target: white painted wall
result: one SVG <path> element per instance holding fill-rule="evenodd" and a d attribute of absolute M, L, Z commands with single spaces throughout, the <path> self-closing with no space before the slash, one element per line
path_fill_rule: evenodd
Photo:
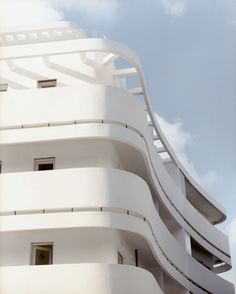
<path fill-rule="evenodd" d="M 126 124 L 130 125 L 139 130 L 143 133 L 148 131 L 144 110 L 144 106 L 140 102 L 135 96 L 130 94 L 125 91 L 115 87 L 100 85 L 83 84 L 83 86 L 78 85 L 75 87 L 50 88 L 20 91 L 15 91 L 13 95 L 11 92 L 1 92 L 0 99 L 1 108 L 0 127 L 10 127 L 31 126 L 41 124 L 64 122 L 83 121 L 106 120 L 122 122 Z"/>
<path fill-rule="evenodd" d="M 111 264 L 100 264 L 93 263 L 89 264 L 76 264 L 44 266 L 40 266 L 30 267 L 26 266 L 20 267 L 8 267 L 0 269 L 0 276 L 1 282 L 0 289 L 5 294 L 24 294 L 28 293 L 41 294 L 49 294 L 53 293 L 62 294 L 113 294 L 128 294 L 132 293 L 139 294 L 163 294 L 152 274 L 146 270 L 130 266 L 123 266 Z"/>
<path fill-rule="evenodd" d="M 44 230 L 29 232 L 8 233 L 3 235 L 0 241 L 0 266 L 30 265 L 31 247 L 31 243 L 49 242 L 53 242 L 53 264 L 78 263 L 117 263 L 117 250 L 119 249 L 120 245 L 119 233 L 115 231 L 102 229 L 82 229 L 78 230 L 74 229 L 59 230 Z M 125 253 L 125 260 L 129 260 L 128 254 L 128 250 Z M 125 250 L 122 246 L 122 254 Z"/>
<path fill-rule="evenodd" d="M 148 269 L 154 276 L 158 283 L 158 284 L 163 291 L 164 289 L 164 279 L 163 277 L 164 273 L 162 268 L 158 265 L 154 266 L 156 267 L 149 267 Z"/>
<path fill-rule="evenodd" d="M 34 170 L 34 159 L 38 158 L 55 157 L 55 169 L 82 167 L 100 167 L 121 167 L 121 163 L 112 142 L 95 140 L 88 141 L 84 140 L 80 141 L 76 140 L 66 141 L 42 143 L 31 144 L 27 144 L 27 148 L 23 144 L 1 147 L 0 152 L 0 156 L 2 163 L 2 173 L 32 171 Z"/>
<path fill-rule="evenodd" d="M 49 157 L 56 157 L 56 168 L 87 167 L 103 167 L 124 168 L 142 176 L 145 169 L 148 184 L 152 183 L 152 190 L 159 199 L 154 208 L 147 185 L 139 185 L 143 189 L 123 190 L 125 185 L 129 186 L 128 182 L 120 182 L 119 195 L 113 192 L 114 186 L 105 182 L 106 193 L 93 191 L 95 196 L 81 201 L 80 206 L 88 200 L 89 207 L 98 206 L 104 203 L 116 209 L 122 204 L 125 209 L 132 209 L 134 213 L 118 215 L 117 211 L 106 213 L 96 213 L 88 212 L 83 215 L 68 213 L 43 214 L 39 216 L 34 214 L 1 217 L 1 230 L 10 231 L 2 233 L 4 237 L 0 242 L 2 256 L 1 265 L 25 265 L 29 263 L 30 242 L 54 242 L 54 263 L 81 263 L 86 262 L 117 263 L 117 249 L 123 256 L 125 263 L 134 264 L 134 245 L 116 231 L 121 230 L 136 233 L 143 237 L 148 243 L 156 262 L 161 264 L 165 271 L 188 289 L 195 289 L 195 285 L 185 278 L 189 276 L 212 292 L 221 294 L 224 288 L 228 294 L 232 292 L 232 286 L 202 267 L 190 256 L 189 237 L 184 228 L 204 242 L 197 233 L 187 226 L 182 217 L 178 214 L 166 199 L 169 197 L 185 218 L 206 238 L 211 235 L 209 239 L 220 248 L 228 250 L 226 237 L 219 241 L 216 229 L 212 228 L 188 202 L 182 184 L 182 179 L 179 175 L 179 166 L 167 166 L 171 179 L 162 164 L 148 134 L 143 106 L 139 103 L 137 98 L 117 88 L 118 83 L 112 62 L 107 65 L 102 65 L 106 52 L 91 52 L 96 50 L 105 51 L 113 50 L 117 53 L 124 53 L 125 58 L 132 61 L 135 66 L 134 70 L 139 72 L 148 110 L 150 115 L 151 111 L 142 72 L 138 61 L 131 51 L 109 41 L 85 39 L 15 46 L 1 48 L 1 58 L 22 57 L 32 54 L 37 57 L 28 60 L 0 61 L 5 77 L 15 81 L 10 83 L 8 93 L 0 93 L 1 114 L 0 119 L 0 128 L 14 128 L 14 131 L 2 131 L 1 144 L 7 143 L 26 142 L 31 137 L 35 141 L 45 138 L 53 141 L 52 132 L 45 127 L 50 123 L 91 122 L 104 119 L 123 127 L 127 124 L 139 138 L 130 144 L 133 148 L 142 135 L 142 143 L 137 147 L 136 158 L 141 159 L 140 153 L 146 157 L 136 162 L 123 146 L 119 148 L 108 141 L 101 143 L 98 139 L 98 133 L 92 133 L 95 139 L 92 143 L 87 137 L 88 132 L 83 135 L 88 139 L 86 143 L 81 140 L 78 145 L 76 141 L 18 145 L 2 147 L 0 151 L 0 158 L 3 162 L 3 172 L 32 171 L 34 158 Z M 173 219 L 178 219 L 178 225 L 169 232 L 157 212 L 159 208 L 159 200 L 167 207 Z M 58 78 L 58 87 L 51 89 L 36 89 L 37 79 Z M 69 131 L 75 131 L 71 128 L 57 127 L 57 135 L 62 129 L 61 139 L 66 140 Z M 34 203 L 39 204 L 40 194 L 29 174 L 32 181 L 29 191 L 34 188 L 31 193 L 38 196 Z M 213 216 L 218 213 L 222 219 L 223 211 L 212 205 L 213 201 L 209 198 L 209 203 L 213 208 Z M 153 293 L 153 289 L 140 288 L 132 293 Z M 98 190 L 100 181 L 96 179 L 89 184 Z M 68 198 L 63 195 L 63 201 L 80 200 L 68 194 Z M 26 269 L 22 272 L 32 278 L 33 270 Z M 146 258 L 140 258 L 140 266 L 147 267 Z M 10 189 L 11 200 L 20 195 Z M 212 248 L 209 241 L 205 246 L 220 255 L 217 249 Z M 121 166 L 120 156 L 123 152 L 127 155 Z M 64 53 L 63 56 L 46 56 L 51 53 Z M 209 197 L 199 190 L 198 197 Z M 22 126 L 29 128 L 17 132 L 17 128 Z M 133 160 L 136 164 L 134 169 L 129 169 Z M 162 269 L 157 278 L 161 284 Z M 102 293 L 106 293 L 107 286 L 101 288 Z M 41 130 L 45 134 L 41 137 L 37 137 Z M 81 53 L 86 47 L 90 53 Z M 35 129 L 41 123 L 45 128 Z M 64 193 L 70 190 L 65 184 Z M 110 278 L 117 281 L 120 275 Z M 51 198 L 61 195 L 61 190 Z M 126 132 L 126 140 L 132 141 Z M 79 235 L 77 229 L 73 228 L 81 226 Z M 111 132 L 107 132 L 107 137 L 112 137 Z M 3 204 L 8 203 L 3 196 Z M 153 285 L 149 278 L 148 286 Z M 117 131 L 116 138 L 122 133 Z M 144 222 L 143 215 L 148 216 Z M 79 136 L 74 132 L 74 138 Z M 23 200 L 29 200 L 29 195 Z M 117 180 L 111 176 L 110 180 Z M 69 56 L 64 54 L 69 51 Z M 49 183 L 48 188 L 53 188 Z M 53 207 L 52 201 L 49 206 Z M 175 263 L 176 269 L 171 262 Z M 99 230 L 94 229 L 100 226 Z M 73 192 L 77 191 L 74 187 Z"/>
<path fill-rule="evenodd" d="M 164 163 L 164 165 L 169 174 L 170 175 L 177 186 L 180 187 L 180 180 L 181 182 L 180 175 L 180 171 L 176 164 L 172 161 L 170 162 L 168 162 Z"/>
<path fill-rule="evenodd" d="M 44 230 L 3 233 L 0 242 L 0 266 L 11 266 L 30 265 L 31 253 L 31 243 L 39 243 L 44 242 L 53 243 L 53 264 L 91 263 L 97 263 L 118 264 L 118 252 L 122 255 L 124 264 L 135 266 L 135 246 L 139 247 L 139 267 L 149 269 L 151 260 L 149 256 L 151 251 L 146 248 L 144 252 L 142 245 L 146 240 L 138 238 L 138 244 L 134 244 L 134 241 L 137 236 L 131 234 L 125 235 L 122 231 L 110 229 L 96 228 L 85 228 L 75 229 L 69 229 Z M 146 258 L 140 258 L 140 253 L 144 257 L 147 255 L 148 259 Z"/>

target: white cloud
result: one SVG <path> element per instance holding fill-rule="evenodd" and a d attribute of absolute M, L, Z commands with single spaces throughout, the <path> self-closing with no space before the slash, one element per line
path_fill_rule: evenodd
<path fill-rule="evenodd" d="M 166 14 L 176 16 L 182 15 L 186 10 L 186 4 L 185 0 L 162 0 Z"/>
<path fill-rule="evenodd" d="M 50 1 L 44 0 L 1 0 L 0 5 L 0 27 L 12 26 L 16 26 L 32 24 L 43 23 L 61 20 L 64 16 L 51 5 Z"/>
<path fill-rule="evenodd" d="M 63 11 L 67 9 L 80 12 L 86 17 L 91 20 L 98 20 L 111 21 L 115 19 L 119 6 L 120 0 L 1 0 L 0 5 L 0 27 L 13 26 L 27 25 L 34 24 L 45 23 L 63 20 L 64 16 Z"/>
<path fill-rule="evenodd" d="M 119 15 L 119 8 L 124 0 L 0 0 L 0 27 L 28 25 L 52 22 L 62 20 L 64 19 L 64 13 L 65 9 L 78 12 L 89 21 L 94 20 L 99 20 L 110 23 L 117 19 Z M 186 10 L 186 0 L 161 0 L 166 14 L 177 16 L 182 15 Z"/>
<path fill-rule="evenodd" d="M 171 146 L 174 150 L 178 158 L 193 178 L 207 189 L 213 186 L 216 182 L 220 180 L 220 176 L 218 175 L 216 171 L 212 170 L 208 171 L 206 174 L 202 175 L 199 174 L 194 165 L 190 160 L 186 152 L 186 148 L 193 143 L 194 136 L 188 132 L 184 130 L 182 121 L 179 119 L 172 123 L 168 121 L 162 117 L 156 114 L 157 120 L 163 132 Z"/>
<path fill-rule="evenodd" d="M 88 18 L 91 19 L 105 20 L 112 21 L 116 18 L 117 14 L 117 11 L 120 5 L 120 0 L 48 0 L 51 1 L 55 6 L 56 7 L 67 8 L 79 11 Z"/>
<path fill-rule="evenodd" d="M 177 153 L 182 153 L 189 144 L 190 144 L 192 140 L 192 136 L 189 132 L 184 131 L 182 121 L 179 119 L 172 123 L 169 122 L 165 119 L 157 114 L 156 113 L 156 117 L 158 121 L 160 126 L 168 139 L 168 140 Z"/>
<path fill-rule="evenodd" d="M 204 187 L 208 188 L 209 187 L 213 187 L 216 183 L 221 181 L 221 178 L 217 172 L 213 170 L 208 171 L 205 175 L 201 176 L 200 177 L 200 181 Z"/>

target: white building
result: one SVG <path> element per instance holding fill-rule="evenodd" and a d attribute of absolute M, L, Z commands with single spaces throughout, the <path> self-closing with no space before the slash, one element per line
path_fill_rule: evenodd
<path fill-rule="evenodd" d="M 225 211 L 189 175 L 176 157 L 158 126 L 150 103 L 140 62 L 132 51 L 119 43 L 102 38 L 87 38 L 81 29 L 74 25 L 64 22 L 45 27 L 37 27 L 20 31 L 8 30 L 1 32 L 0 65 L 0 156 L 1 164 L 0 195 L 0 294 L 117 294 L 200 293 L 231 294 L 235 292 L 233 286 L 217 274 L 231 269 L 231 263 L 228 239 L 215 225 L 225 220 Z"/>

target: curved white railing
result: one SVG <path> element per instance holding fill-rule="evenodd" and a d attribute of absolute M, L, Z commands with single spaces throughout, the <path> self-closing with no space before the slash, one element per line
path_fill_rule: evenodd
<path fill-rule="evenodd" d="M 167 238 L 171 236 L 166 229 L 162 230 L 163 225 L 159 219 L 160 223 L 152 228 L 152 223 L 145 217 L 134 211 L 119 209 L 112 207 L 85 207 L 77 208 L 72 212 L 54 212 L 50 211 L 40 214 L 30 214 L 11 216 L 5 216 L 2 222 L 2 230 L 6 232 L 25 230 L 24 231 L 33 230 L 79 228 L 103 228 L 120 230 L 137 234 L 145 239 L 148 243 L 157 261 L 169 275 L 184 287 L 197 293 L 228 294 L 234 294 L 233 285 L 214 274 L 196 261 L 184 251 L 182 247 L 173 238 Z M 171 246 L 176 246 L 174 250 Z M 162 237 L 159 236 L 160 232 Z"/>
<path fill-rule="evenodd" d="M 20 99 L 16 99 L 16 108 L 13 109 L 9 106 L 12 102 L 10 96 L 3 104 L 4 108 L 10 111 L 5 111 L 5 115 L 0 118 L 0 128 L 11 128 L 12 125 L 19 128 L 23 128 L 24 135 L 19 136 L 18 130 L 2 131 L 0 140 L 0 144 L 10 144 L 4 141 L 4 134 L 11 134 L 22 143 L 26 137 L 27 132 L 31 132 L 30 128 L 34 128 L 33 134 L 35 138 L 43 138 L 39 134 L 41 126 L 48 126 L 51 128 L 43 128 L 44 132 L 43 136 L 51 140 L 55 139 L 52 132 L 54 127 L 60 125 L 60 135 L 63 131 L 62 127 L 64 123 L 66 130 L 65 139 L 68 135 L 70 125 L 75 127 L 89 126 L 81 135 L 77 134 L 77 138 L 90 136 L 92 124 L 101 123 L 104 125 L 118 125 L 134 132 L 141 137 L 146 146 L 142 147 L 139 143 L 135 144 L 147 160 L 148 171 L 151 168 L 150 176 L 153 180 L 157 192 L 171 213 L 184 228 L 194 237 L 205 247 L 207 242 L 221 251 L 225 254 L 229 255 L 228 241 L 225 235 L 216 228 L 211 225 L 188 201 L 174 183 L 172 179 L 167 173 L 158 156 L 150 138 L 149 132 L 145 123 L 145 117 L 142 105 L 139 102 L 133 95 L 127 93 L 120 89 L 108 86 L 92 86 L 90 85 L 84 88 L 84 97 L 78 97 L 74 88 L 69 90 L 66 88 L 58 88 L 50 89 L 50 97 L 44 97 L 41 91 L 34 91 L 34 100 L 31 99 L 32 92 L 25 91 L 25 95 Z M 17 111 L 22 100 L 24 101 L 23 105 L 27 104 L 29 109 L 29 114 L 24 115 Z M 53 106 L 63 104 L 68 102 L 68 95 L 70 98 L 70 104 L 62 113 L 57 111 Z M 42 117 L 41 114 L 45 107 L 49 109 Z M 109 132 L 108 139 L 115 137 Z M 125 142 L 130 144 L 132 136 Z M 22 96 L 22 91 L 17 93 Z M 227 264 L 230 261 L 226 258 Z M 96 135 L 97 131 L 92 134 Z M 218 256 L 217 252 L 214 253 Z"/>
<path fill-rule="evenodd" d="M 86 39 L 81 39 L 71 40 L 69 44 L 64 41 L 60 41 L 60 47 L 58 43 L 48 43 L 43 47 L 39 44 L 32 44 L 30 51 L 27 45 L 22 45 L 17 48 L 17 52 L 13 47 L 0 47 L 0 60 L 6 60 L 35 57 L 42 57 L 73 53 L 100 52 L 105 52 L 109 54 L 113 54 L 126 60 L 134 67 L 139 76 L 143 94 L 145 99 L 145 103 L 154 128 L 156 132 L 160 137 L 162 143 L 171 157 L 189 181 L 196 189 L 200 193 L 199 198 L 201 194 L 217 211 L 222 213 L 222 218 L 215 222 L 222 222 L 225 218 L 225 210 L 197 184 L 193 178 L 188 173 L 184 167 L 179 161 L 169 144 L 162 132 L 157 122 L 154 114 L 152 110 L 151 104 L 146 85 L 141 65 L 138 58 L 133 51 L 117 42 L 104 39 L 94 39 L 96 38 Z"/>
<path fill-rule="evenodd" d="M 37 173 L 31 172 L 21 173 L 21 175 L 11 174 L 5 176 L 12 185 L 5 183 L 4 197 L 1 201 L 5 212 L 11 207 L 15 209 L 16 216 L 6 216 L 1 219 L 1 231 L 22 230 L 31 230 L 51 228 L 63 228 L 69 226 L 74 227 L 81 226 L 88 226 L 92 225 L 90 220 L 85 217 L 85 221 L 81 221 L 82 214 L 92 211 L 99 211 L 105 213 L 105 218 L 100 225 L 95 214 L 92 220 L 99 226 L 124 229 L 129 219 L 125 221 L 113 221 L 113 216 L 106 218 L 106 213 L 122 214 L 126 218 L 131 216 L 143 221 L 148 225 L 151 233 L 142 230 L 143 225 L 138 225 L 138 231 L 136 226 L 129 230 L 144 236 L 149 243 L 156 254 L 157 260 L 160 260 L 160 252 L 164 259 L 161 264 L 168 272 L 177 271 L 174 275 L 179 282 L 179 276 L 186 281 L 182 285 L 186 287 L 189 282 L 199 288 L 203 287 L 207 292 L 212 293 L 231 293 L 231 285 L 216 275 L 205 268 L 186 252 L 184 248 L 179 244 L 166 228 L 164 224 L 155 209 L 147 184 L 140 178 L 130 173 L 119 170 L 100 168 L 79 168 L 81 169 L 59 170 Z M 23 195 L 21 199 L 17 200 L 15 196 L 17 192 Z M 58 211 L 65 214 L 61 220 Z M 71 192 L 68 196 L 68 186 L 71 187 Z M 32 183 L 26 186 L 25 182 Z M 80 179 L 80 185 L 78 185 L 78 179 Z M 155 245 L 154 247 L 152 237 L 154 240 Z M 41 214 L 40 219 L 38 214 Z"/>
<path fill-rule="evenodd" d="M 23 45 L 19 49 L 16 58 L 13 47 L 8 49 L 2 48 L 0 52 L 0 59 L 22 58 L 42 56 L 47 56 L 79 52 L 104 52 L 116 54 L 125 59 L 131 64 L 133 64 L 139 75 L 146 104 L 148 112 L 155 130 L 161 139 L 162 144 L 163 144 L 170 156 L 190 182 L 211 205 L 214 206 L 217 211 L 222 213 L 222 220 L 225 216 L 224 210 L 206 193 L 199 186 L 190 176 L 178 160 L 161 131 L 156 121 L 155 116 L 152 110 L 146 87 L 144 78 L 139 60 L 133 52 L 127 48 L 115 42 L 106 40 L 96 39 L 85 39 L 70 41 L 75 44 L 68 46 L 61 40 L 61 46 L 56 46 L 53 43 L 49 44 L 43 48 L 34 43 L 34 53 L 28 52 L 28 48 Z M 206 223 L 207 231 L 199 225 L 203 218 L 200 214 L 194 212 L 199 223 L 193 223 L 192 216 L 185 210 L 181 212 L 181 206 L 173 193 L 181 193 L 173 187 L 172 182 L 166 179 L 167 174 L 160 163 L 160 160 L 154 155 L 153 146 L 146 137 L 146 134 L 141 133 L 141 137 L 145 139 L 145 142 L 149 152 L 149 164 L 153 167 L 153 171 L 150 171 L 157 177 L 158 185 L 158 193 L 168 200 L 176 211 L 187 224 L 192 226 L 199 235 L 199 230 L 203 237 L 209 242 L 207 234 L 208 228 L 212 231 L 214 229 L 210 229 L 211 225 Z M 210 292 L 215 293 L 223 293 L 218 291 L 227 291 L 224 293 L 233 293 L 230 284 L 220 279 L 218 280 L 213 273 L 206 272 L 206 276 L 212 278 L 219 287 L 213 291 L 210 285 L 206 285 L 208 281 L 201 280 L 199 281 L 195 272 L 198 268 L 201 272 L 203 267 L 194 261 L 190 261 L 193 265 L 197 264 L 193 272 L 189 269 L 184 268 L 182 273 L 182 267 L 177 267 L 178 275 L 184 274 L 183 277 L 179 276 L 178 280 L 184 279 L 191 280 L 192 284 L 197 283 L 198 290 L 201 289 L 201 285 Z M 170 262 L 174 262 L 176 257 L 169 251 L 165 258 L 170 259 Z M 214 239 L 212 246 L 215 244 L 222 250 L 225 246 L 220 245 L 221 240 Z M 162 169 L 162 172 L 158 173 L 154 170 L 158 168 Z M 154 237 L 156 244 L 159 240 L 159 234 L 157 239 L 154 235 Z M 165 200 L 164 201 L 169 210 L 172 211 Z M 165 227 L 162 233 L 163 233 L 168 232 Z M 176 216 L 173 210 L 171 215 Z M 6 221 L 10 219 L 12 217 L 7 217 Z M 187 200 L 181 200 L 187 203 Z M 194 277 L 194 281 L 192 281 L 192 277 Z M 190 229 L 190 234 L 193 234 Z"/>

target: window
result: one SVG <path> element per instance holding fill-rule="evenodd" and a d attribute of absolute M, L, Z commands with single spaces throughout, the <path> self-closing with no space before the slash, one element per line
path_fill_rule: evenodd
<path fill-rule="evenodd" d="M 118 254 L 118 264 L 123 264 L 124 262 L 123 257 L 120 253 L 119 251 Z"/>
<path fill-rule="evenodd" d="M 48 158 L 39 158 L 34 160 L 34 170 L 37 171 L 51 170 L 55 169 L 55 157 L 52 157 Z"/>
<path fill-rule="evenodd" d="M 51 243 L 33 243 L 31 246 L 31 265 L 47 265 L 52 264 L 53 254 L 53 244 Z"/>
<path fill-rule="evenodd" d="M 0 174 L 2 171 L 2 161 L 0 161 Z"/>
<path fill-rule="evenodd" d="M 0 92 L 2 92 L 7 91 L 8 87 L 8 84 L 6 83 L 0 83 Z"/>
<path fill-rule="evenodd" d="M 135 266 L 138 267 L 138 249 L 135 249 Z"/>
<path fill-rule="evenodd" d="M 43 88 L 56 87 L 57 83 L 57 79 L 48 79 L 46 80 L 41 80 L 37 81 L 37 87 L 39 88 Z"/>

